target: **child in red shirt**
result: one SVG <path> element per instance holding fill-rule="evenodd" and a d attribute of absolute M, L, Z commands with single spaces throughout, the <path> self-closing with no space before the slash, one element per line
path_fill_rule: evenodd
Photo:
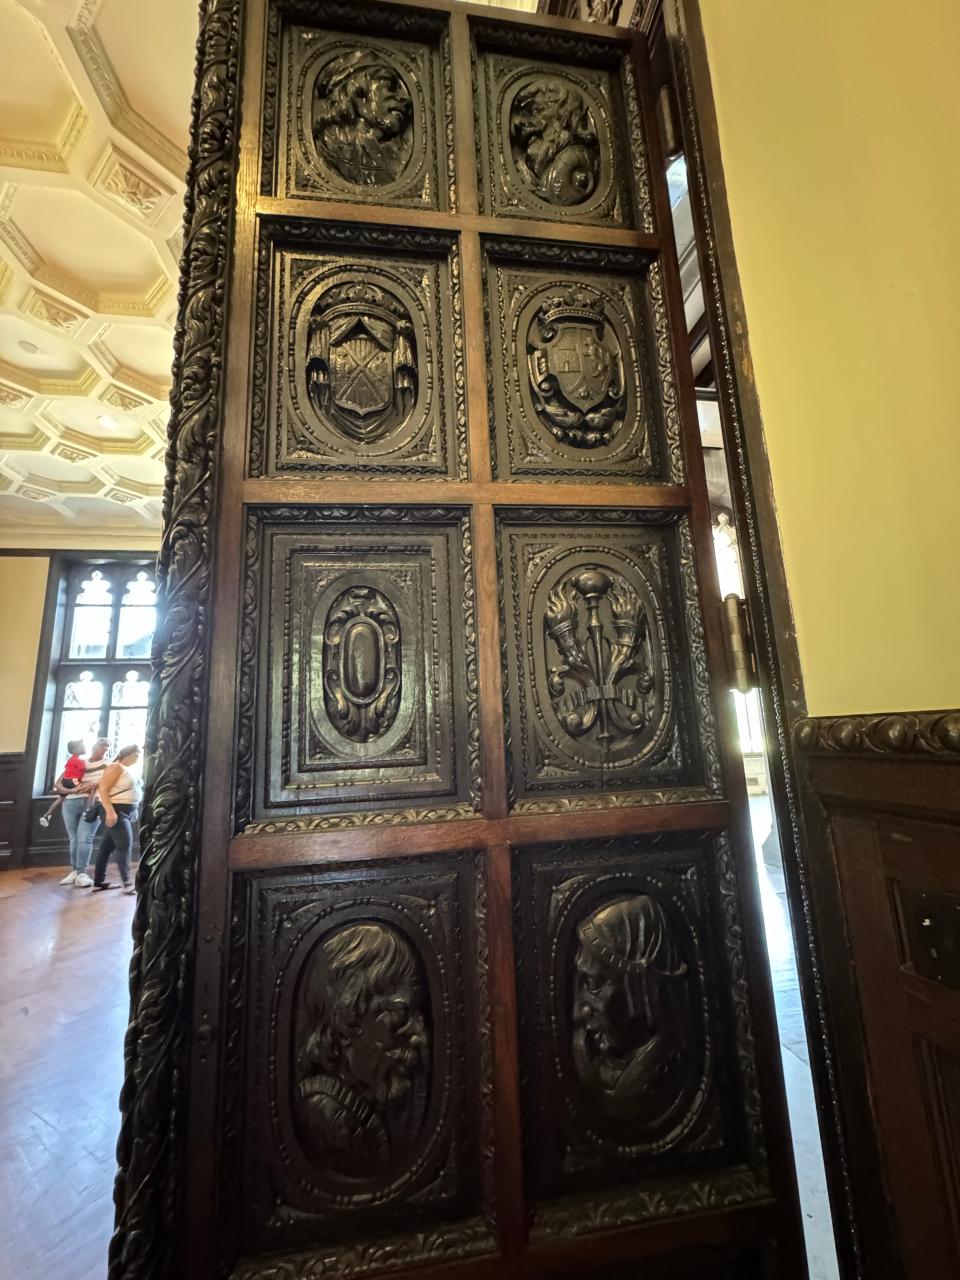
<path fill-rule="evenodd" d="M 82 756 L 85 746 L 84 740 L 74 740 L 67 743 L 67 748 L 70 754 L 62 772 L 55 785 L 55 789 L 60 793 L 39 820 L 41 826 L 47 827 L 53 814 L 59 809 L 68 793 L 74 789 L 83 778 L 86 770 L 86 763 Z"/>

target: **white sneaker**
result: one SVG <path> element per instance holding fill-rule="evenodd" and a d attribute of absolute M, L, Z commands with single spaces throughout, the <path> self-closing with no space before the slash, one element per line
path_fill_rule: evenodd
<path fill-rule="evenodd" d="M 63 877 L 59 883 L 62 885 L 72 885 L 76 882 L 78 877 L 75 870 L 71 870 L 67 875 Z"/>
<path fill-rule="evenodd" d="M 92 878 L 85 872 L 77 874 L 75 882 L 76 887 L 87 888 L 93 884 Z"/>
<path fill-rule="evenodd" d="M 134 895 L 136 891 L 134 884 L 132 883 L 125 884 L 123 888 L 123 893 L 126 895 Z"/>

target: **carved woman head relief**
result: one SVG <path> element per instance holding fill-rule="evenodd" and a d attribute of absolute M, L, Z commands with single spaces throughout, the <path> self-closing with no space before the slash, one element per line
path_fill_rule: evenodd
<path fill-rule="evenodd" d="M 349 183 L 370 186 L 384 186 L 396 180 L 409 162 L 413 145 L 413 105 L 410 91 L 399 72 L 378 50 L 362 46 L 335 57 L 322 69 L 316 79 L 313 94 L 313 138 L 320 159 Z"/>
<path fill-rule="evenodd" d="M 623 1120 L 655 1128 L 668 1121 L 686 1092 L 689 1074 L 681 1062 L 686 1036 L 690 1034 L 688 972 L 681 942 L 663 907 L 652 895 L 640 893 L 610 901 L 586 916 L 578 926 L 572 1018 L 574 1065 L 580 1080 L 604 1112 Z"/>
<path fill-rule="evenodd" d="M 379 441 L 403 425 L 416 403 L 418 379 L 416 345 L 412 320 L 403 302 L 385 288 L 357 277 L 336 283 L 323 292 L 313 307 L 307 332 L 306 373 L 310 403 L 323 421 L 355 443 L 368 445 Z"/>
<path fill-rule="evenodd" d="M 557 441 L 583 449 L 591 449 L 609 444 L 622 426 L 626 405 L 623 364 L 619 342 L 606 316 L 603 300 L 594 290 L 576 287 L 546 297 L 531 320 L 526 342 L 531 395 L 536 413 Z"/>
<path fill-rule="evenodd" d="M 560 76 L 544 75 L 524 83 L 515 95 L 509 109 L 509 135 L 513 160 L 524 183 L 541 199 L 550 204 L 568 206 L 581 204 L 593 195 L 600 178 L 600 147 L 595 120 L 583 94 L 575 85 Z"/>
<path fill-rule="evenodd" d="M 330 932 L 316 949 L 302 980 L 294 1029 L 297 1077 L 294 1108 L 303 1148 L 319 1167 L 348 1177 L 367 1178 L 381 1174 L 397 1160 L 415 1139 L 422 1123 L 428 1078 L 428 1034 L 425 1015 L 426 996 L 418 962 L 410 944 L 396 929 L 379 922 L 357 922 Z"/>

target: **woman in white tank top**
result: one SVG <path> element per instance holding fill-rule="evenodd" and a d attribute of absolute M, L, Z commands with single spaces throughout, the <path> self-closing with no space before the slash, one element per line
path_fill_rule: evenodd
<path fill-rule="evenodd" d="M 136 819 L 142 794 L 140 779 L 131 769 L 140 756 L 140 746 L 132 745 L 122 749 L 104 772 L 98 785 L 97 796 L 104 813 L 104 829 L 96 855 L 93 891 L 100 891 L 120 886 L 104 880 L 110 855 L 114 853 L 125 893 L 132 894 L 135 890 L 130 876 L 129 862 L 133 839 L 133 823 Z"/>

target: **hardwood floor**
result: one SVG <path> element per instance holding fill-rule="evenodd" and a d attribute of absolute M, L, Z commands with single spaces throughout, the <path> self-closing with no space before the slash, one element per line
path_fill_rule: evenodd
<path fill-rule="evenodd" d="M 116 892 L 97 894 L 58 885 L 64 869 L 0 872 L 0 971 L 3 975 L 0 1023 L 0 1276 L 28 1280 L 104 1280 L 113 1216 L 112 1191 L 123 1062 L 122 1047 L 128 1012 L 127 971 L 131 949 L 130 929 L 135 899 Z"/>

